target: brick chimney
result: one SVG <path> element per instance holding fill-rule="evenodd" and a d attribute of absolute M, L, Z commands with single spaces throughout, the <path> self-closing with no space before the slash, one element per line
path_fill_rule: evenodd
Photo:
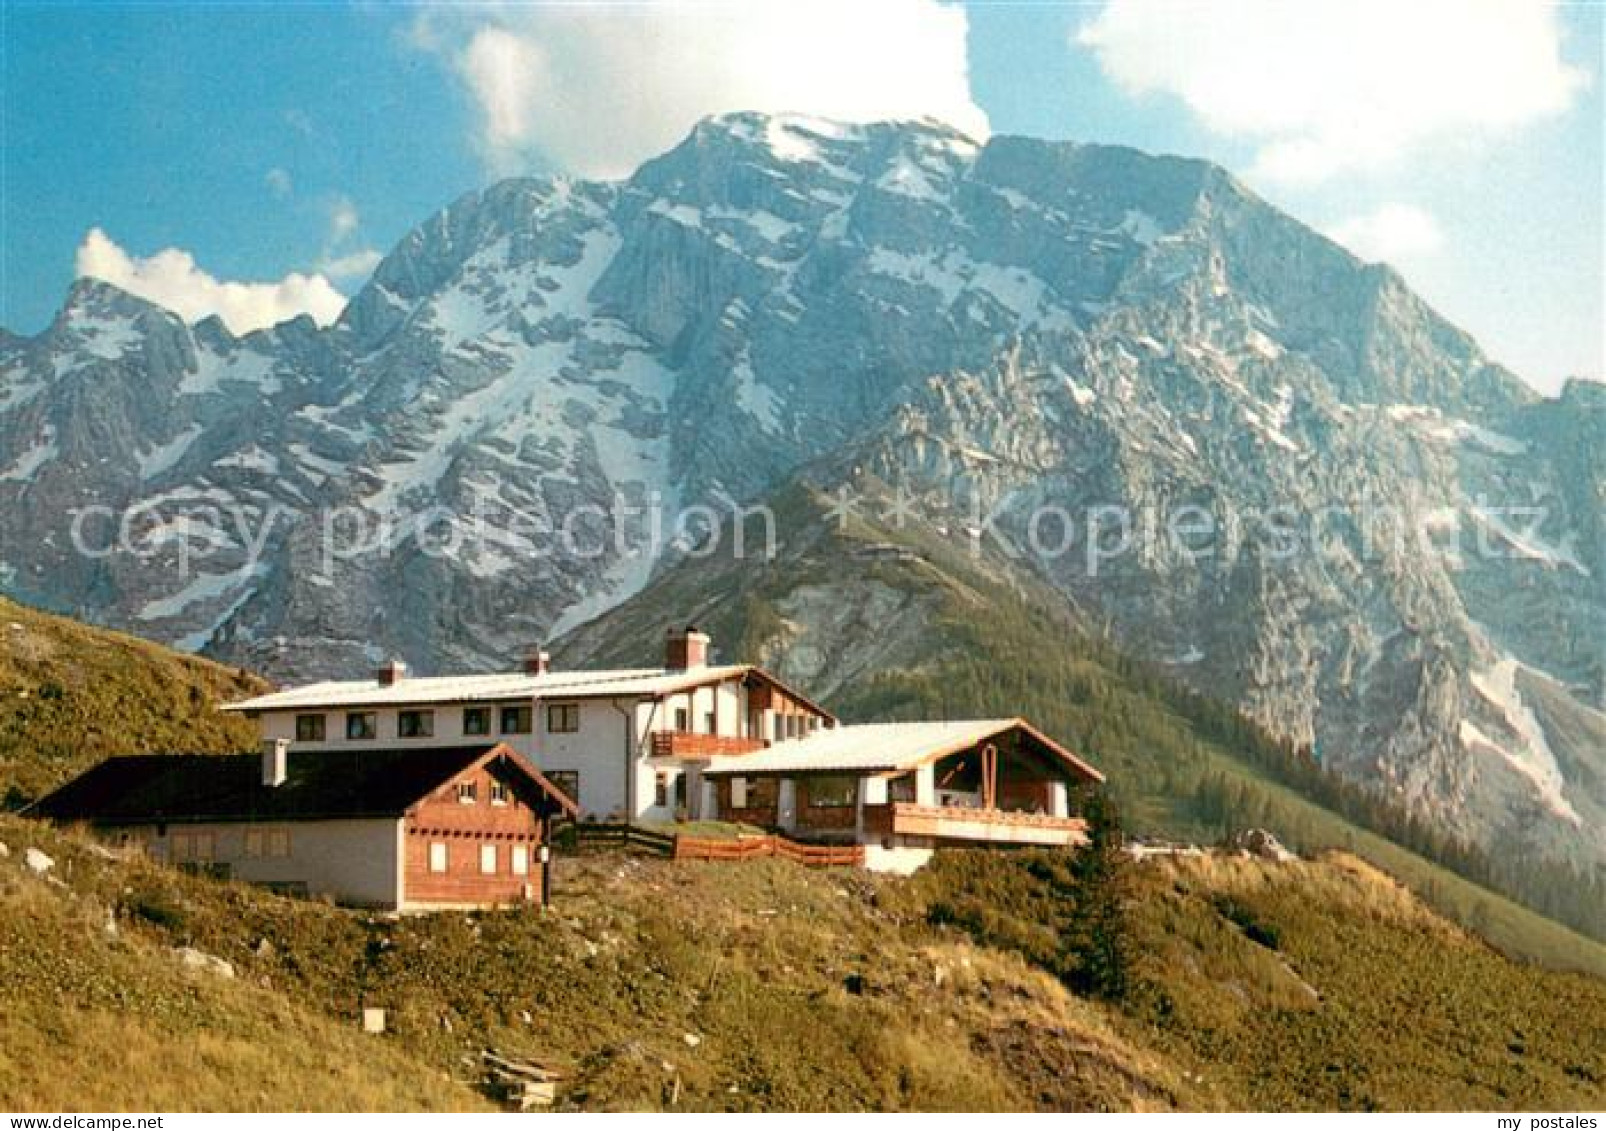
<path fill-rule="evenodd" d="M 698 631 L 695 626 L 688 625 L 683 629 L 669 628 L 666 637 L 666 668 L 680 670 L 704 667 L 707 663 L 711 637 Z"/>
<path fill-rule="evenodd" d="M 392 659 L 376 670 L 376 679 L 380 686 L 387 687 L 405 679 L 408 673 L 408 665 L 400 659 Z"/>
<path fill-rule="evenodd" d="M 287 780 L 289 739 L 281 737 L 266 739 L 262 742 L 261 755 L 261 778 L 263 786 L 276 787 L 281 785 Z"/>
<path fill-rule="evenodd" d="M 551 654 L 539 645 L 531 645 L 525 650 L 522 662 L 522 669 L 526 674 L 538 676 L 548 674 L 551 669 Z"/>

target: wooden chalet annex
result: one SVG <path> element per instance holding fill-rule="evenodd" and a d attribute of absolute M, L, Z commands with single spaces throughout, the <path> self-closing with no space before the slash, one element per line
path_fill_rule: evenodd
<path fill-rule="evenodd" d="M 524 759 L 503 744 L 424 749 L 380 749 L 291 756 L 288 743 L 268 739 L 260 755 L 141 755 L 110 758 L 33 805 L 29 813 L 62 823 L 83 823 L 169 863 L 358 906 L 403 910 L 543 901 L 547 892 L 547 849 L 553 817 L 574 814 L 572 802 Z"/>

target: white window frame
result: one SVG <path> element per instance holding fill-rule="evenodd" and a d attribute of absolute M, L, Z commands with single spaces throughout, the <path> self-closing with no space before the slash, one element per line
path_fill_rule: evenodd
<path fill-rule="evenodd" d="M 499 859 L 500 855 L 496 843 L 481 843 L 479 851 L 479 871 L 481 875 L 498 875 Z"/>
<path fill-rule="evenodd" d="M 529 874 L 529 847 L 522 844 L 511 845 L 510 856 L 510 866 L 512 874 L 518 876 L 525 876 Z"/>
<path fill-rule="evenodd" d="M 449 871 L 450 861 L 449 845 L 445 842 L 439 841 L 434 841 L 429 843 L 428 852 L 428 871 L 433 874 L 444 874 Z"/>

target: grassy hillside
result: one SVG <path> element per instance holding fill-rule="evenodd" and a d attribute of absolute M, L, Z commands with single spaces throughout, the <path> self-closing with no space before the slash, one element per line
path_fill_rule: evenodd
<path fill-rule="evenodd" d="M 1061 598 L 1026 576 L 971 557 L 964 545 L 917 530 L 899 531 L 860 516 L 841 531 L 821 518 L 819 501 L 796 489 L 775 501 L 782 547 L 773 561 L 736 560 L 731 554 L 713 554 L 667 572 L 636 597 L 572 635 L 559 662 L 649 663 L 664 624 L 688 619 L 709 630 L 727 657 L 761 657 L 785 671 L 799 656 L 824 655 L 822 663 L 791 674 L 847 719 L 930 718 L 1024 713 L 1104 769 L 1132 833 L 1212 843 L 1232 828 L 1264 826 L 1303 851 L 1337 848 L 1356 853 L 1399 877 L 1455 921 L 1468 925 L 1511 954 L 1606 976 L 1606 947 L 1450 870 L 1446 861 L 1477 877 L 1487 861 L 1359 789 L 1341 785 L 1229 710 L 1198 698 L 1092 637 Z M 1606 922 L 1606 897 L 1564 875 L 1550 883 L 1567 908 L 1592 923 Z M 1513 880 L 1534 881 L 1535 861 L 1505 861 Z"/>
<path fill-rule="evenodd" d="M 0 1108 L 10 1111 L 424 1109 L 467 1109 L 486 1106 L 481 1098 L 394 1046 L 363 1039 L 351 1017 L 332 1017 L 279 988 L 184 967 L 172 953 L 178 935 L 151 928 L 137 908 L 139 895 L 118 894 L 122 881 L 141 882 L 146 869 L 109 863 L 85 850 L 85 845 L 9 818 L 0 822 L 0 840 L 12 851 L 0 861 Z M 23 845 L 42 846 L 57 860 L 55 882 L 35 877 L 22 866 Z"/>
<path fill-rule="evenodd" d="M 267 685 L 257 677 L 132 637 L 46 614 L 0 597 L 0 801 L 11 807 L 36 797 L 111 754 L 137 752 L 197 752 L 251 749 L 256 743 L 255 724 L 216 712 L 217 703 L 263 691 Z"/>
<path fill-rule="evenodd" d="M 1118 1032 L 1171 1058 L 1221 1106 L 1267 1110 L 1378 1110 L 1525 1107 L 1594 1110 L 1606 1101 L 1606 983 L 1586 975 L 1543 972 L 1507 959 L 1431 911 L 1398 882 L 1349 854 L 1331 853 L 1318 860 L 1279 864 L 1224 854 L 1150 860 L 1132 870 L 1129 893 L 1135 984 L 1119 1012 Z M 1044 960 L 1040 927 L 1050 897 L 1042 860 L 950 854 L 912 880 L 905 897 L 955 923 L 979 943 Z"/>
<path fill-rule="evenodd" d="M 1293 865 L 1222 859 L 1137 865 L 1130 887 L 1135 989 L 1119 1004 L 1077 998 L 1051 975 L 1057 907 L 1039 879 L 1052 854 L 954 853 L 910 880 L 847 871 L 811 872 L 779 861 L 697 866 L 613 855 L 559 858 L 554 912 L 452 913 L 392 920 L 184 875 L 139 859 L 98 855 L 78 837 L 0 817 L 0 967 L 0 1107 L 83 1107 L 79 1087 L 100 1107 L 473 1105 L 477 1053 L 486 1045 L 567 1065 L 565 1105 L 594 1109 L 1175 1109 L 1318 1107 L 1593 1109 L 1606 1102 L 1606 983 L 1511 962 L 1438 918 L 1391 881 L 1348 858 Z M 170 951 L 189 945 L 235 964 L 234 981 L 179 970 Z M 60 884 L 29 876 L 18 864 L 21 845 L 38 845 L 56 857 Z M 380 1038 L 355 1033 L 358 1003 L 388 1007 L 392 1027 Z M 203 1068 L 170 1082 L 141 1068 L 170 1056 Z"/>

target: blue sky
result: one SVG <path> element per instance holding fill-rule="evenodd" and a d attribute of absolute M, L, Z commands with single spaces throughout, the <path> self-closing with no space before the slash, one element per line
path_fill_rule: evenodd
<path fill-rule="evenodd" d="M 856 119 L 934 115 L 975 131 L 1121 143 L 1218 159 L 1271 200 L 1365 256 L 1392 261 L 1427 298 L 1538 387 L 1552 391 L 1567 373 L 1600 377 L 1603 366 L 1603 9 L 1599 4 L 1310 2 L 1300 5 L 1244 0 L 940 4 L 938 0 L 589 8 L 538 6 L 0 4 L 4 43 L 0 325 L 29 334 L 45 326 L 81 265 L 194 317 L 216 309 L 237 329 L 306 310 L 327 321 L 381 253 L 454 196 L 512 172 L 555 169 L 615 176 L 676 140 L 700 114 L 730 109 L 784 109 Z"/>

